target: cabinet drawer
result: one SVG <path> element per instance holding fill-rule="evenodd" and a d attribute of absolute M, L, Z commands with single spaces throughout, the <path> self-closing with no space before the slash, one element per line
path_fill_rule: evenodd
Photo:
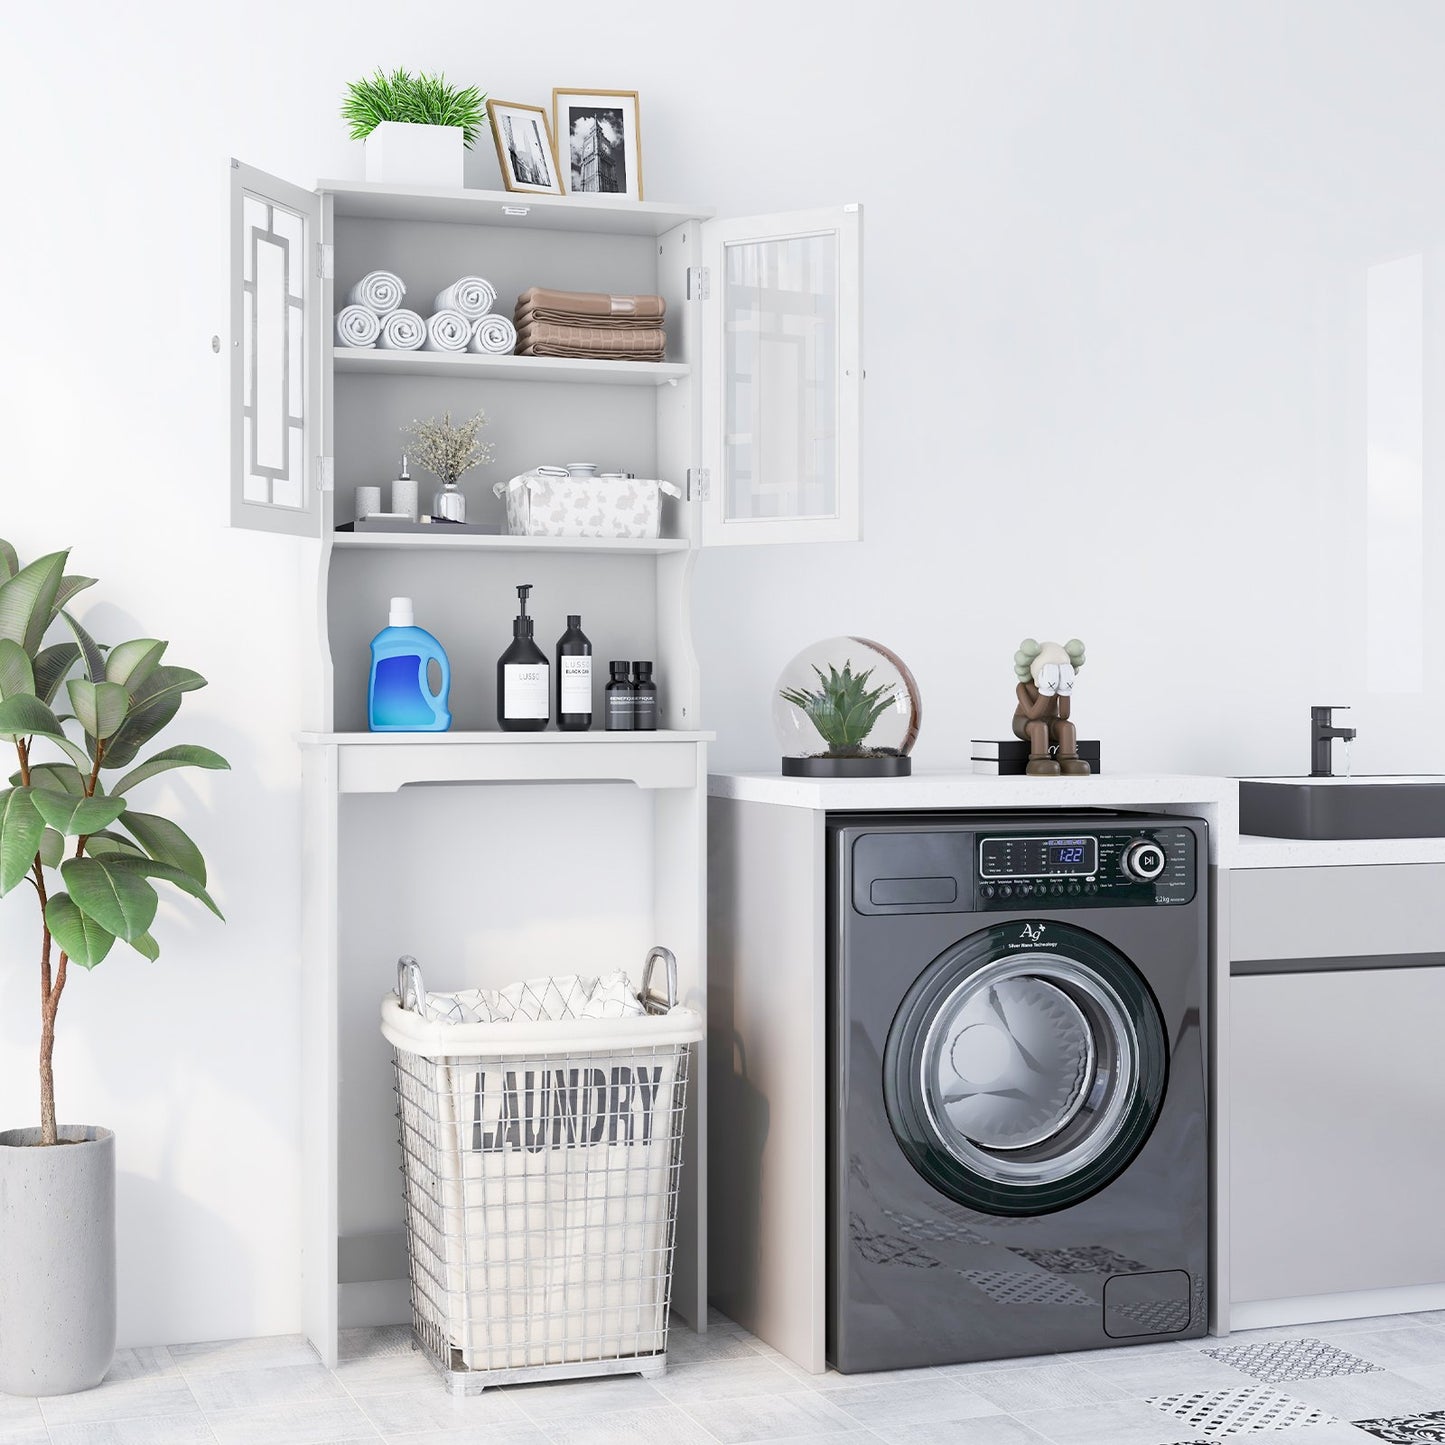
<path fill-rule="evenodd" d="M 1445 946 L 1445 864 L 1243 870 L 1230 874 L 1230 960 L 1298 959 L 1440 952 Z"/>
<path fill-rule="evenodd" d="M 1231 1296 L 1239 1302 L 1445 1282 L 1445 1233 L 1439 1226 L 1440 1199 L 1445 1198 L 1445 1054 L 1439 1047 L 1440 1018 L 1445 1015 L 1445 968 L 1235 977 L 1231 983 Z"/>

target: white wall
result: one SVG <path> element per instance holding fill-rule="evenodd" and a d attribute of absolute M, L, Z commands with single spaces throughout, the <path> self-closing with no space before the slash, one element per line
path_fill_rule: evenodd
<path fill-rule="evenodd" d="M 7 139 L 0 389 L 8 479 L 0 530 L 28 554 L 72 542 L 76 568 L 104 578 L 83 609 L 106 639 L 156 630 L 213 685 L 186 705 L 177 734 L 228 753 L 236 771 L 175 784 L 179 816 L 209 851 L 226 927 L 192 910 L 168 909 L 155 966 L 120 951 L 66 994 L 58 1055 L 62 1114 L 115 1126 L 121 1138 L 122 1338 L 129 1343 L 288 1330 L 297 1326 L 297 764 L 299 629 L 310 615 L 299 544 L 226 531 L 225 361 L 209 344 L 226 326 L 228 155 L 298 181 L 360 173 L 360 157 L 336 115 L 343 82 L 382 62 L 441 67 L 504 98 L 545 101 L 554 83 L 641 89 L 647 193 L 740 214 L 856 199 L 866 206 L 866 531 L 863 547 L 707 555 L 698 572 L 698 638 L 721 763 L 771 765 L 767 696 L 781 663 L 812 637 L 855 630 L 887 640 L 910 660 L 927 697 L 920 763 L 958 763 L 972 734 L 998 735 L 1011 713 L 1011 654 L 1022 635 L 1084 636 L 1090 649 L 1076 710 L 1114 769 L 1301 770 L 1311 702 L 1355 702 L 1363 770 L 1440 767 L 1415 719 L 1441 702 L 1441 684 L 1414 701 L 1364 693 L 1363 301 L 1368 264 L 1421 249 L 1438 276 L 1445 141 L 1445 12 L 1420 3 L 856 4 L 745 0 L 723 7 L 557 0 L 547 6 L 246 3 L 9 7 L 0 118 Z M 34 924 L 22 896 L 0 906 L 0 1123 L 33 1119 Z M 1427 407 L 1427 529 L 1442 522 Z M 495 185 L 495 158 L 481 154 L 470 182 Z"/>

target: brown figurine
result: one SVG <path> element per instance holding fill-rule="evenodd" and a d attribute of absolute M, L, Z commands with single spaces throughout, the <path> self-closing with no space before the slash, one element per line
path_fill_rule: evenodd
<path fill-rule="evenodd" d="M 1071 695 L 1086 653 L 1083 642 L 1075 638 L 1062 645 L 1026 638 L 1015 655 L 1015 671 L 1020 680 L 1016 688 L 1017 704 L 1012 723 L 1013 734 L 1029 743 L 1030 755 L 1026 770 L 1032 776 L 1090 775 L 1090 765 L 1078 756 L 1076 728 L 1070 717 Z"/>

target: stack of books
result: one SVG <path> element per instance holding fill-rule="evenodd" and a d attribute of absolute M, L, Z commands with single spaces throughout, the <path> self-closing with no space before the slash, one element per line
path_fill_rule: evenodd
<path fill-rule="evenodd" d="M 1011 738 L 1004 740 L 972 740 L 971 751 L 974 773 L 1003 776 L 1024 775 L 1030 755 L 1029 744 L 1021 740 Z M 1089 764 L 1093 774 L 1100 773 L 1100 746 L 1098 740 L 1082 740 L 1078 741 L 1078 756 Z M 1051 749 L 1051 756 L 1056 756 L 1058 749 Z"/>

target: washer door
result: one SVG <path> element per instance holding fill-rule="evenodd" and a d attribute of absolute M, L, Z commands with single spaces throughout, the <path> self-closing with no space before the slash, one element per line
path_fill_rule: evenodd
<path fill-rule="evenodd" d="M 892 1131 L 912 1164 L 932 1186 L 969 1208 L 996 1215 L 1038 1215 L 1074 1205 L 1103 1188 L 1126 1168 L 1147 1139 L 1162 1106 L 1168 1074 L 1168 1048 L 1158 1007 L 1144 979 L 1124 957 L 1098 936 L 1064 924 L 1030 925 L 1014 922 L 970 936 L 932 962 L 905 996 L 890 1029 L 884 1057 L 884 1096 Z"/>

